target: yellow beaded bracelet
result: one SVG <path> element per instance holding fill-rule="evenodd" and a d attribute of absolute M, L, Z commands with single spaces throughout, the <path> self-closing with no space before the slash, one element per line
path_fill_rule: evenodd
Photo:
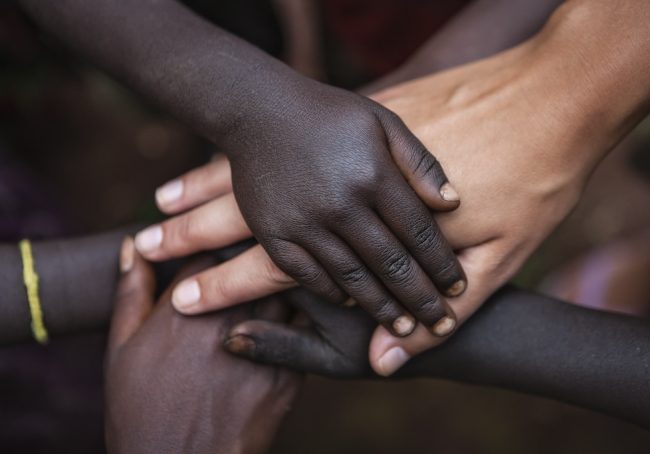
<path fill-rule="evenodd" d="M 34 338 L 41 344 L 46 344 L 48 341 L 48 333 L 45 327 L 43 319 L 43 314 L 39 294 L 39 278 L 34 266 L 34 260 L 30 241 L 25 239 L 19 242 L 19 246 L 22 258 L 23 266 L 23 279 L 26 290 L 32 320 L 31 325 Z"/>

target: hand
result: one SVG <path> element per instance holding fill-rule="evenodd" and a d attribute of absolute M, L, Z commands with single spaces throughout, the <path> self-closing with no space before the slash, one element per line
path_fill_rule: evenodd
<path fill-rule="evenodd" d="M 154 306 L 154 280 L 152 269 L 134 250 L 132 240 L 126 240 L 123 246 L 121 263 L 124 274 L 119 283 L 106 360 L 106 436 L 108 452 L 171 452 L 266 452 L 276 430 L 294 398 L 300 381 L 298 375 L 282 369 L 259 366 L 239 360 L 221 349 L 222 339 L 233 325 L 253 316 L 279 321 L 283 320 L 281 308 L 269 300 L 264 304 L 249 305 L 203 317 L 186 318 L 171 308 L 169 289 Z"/>
<path fill-rule="evenodd" d="M 577 39 L 582 31 L 607 22 L 608 11 L 584 14 L 590 3 L 577 2 L 577 16 L 572 6 L 562 8 L 539 35 L 519 47 L 489 59 L 399 86 L 379 94 L 376 98 L 396 111 L 430 148 L 434 149 L 463 196 L 463 206 L 454 212 L 436 215 L 442 230 L 458 254 L 470 284 L 466 292 L 452 302 L 460 323 L 466 320 L 493 291 L 512 276 L 530 254 L 574 206 L 590 174 L 601 159 L 647 111 L 646 74 L 632 69 L 648 55 L 629 55 L 639 49 L 636 45 L 625 46 L 626 53 L 612 51 L 605 38 L 594 40 Z M 256 297 L 291 286 L 272 266 L 260 249 L 254 248 L 223 265 L 212 284 L 221 290 L 220 304 L 226 305 L 241 298 Z M 381 327 L 373 339 L 370 351 L 370 363 L 379 374 L 389 375 L 410 357 L 441 342 L 419 327 L 408 339 L 394 339 Z M 601 50 L 616 59 L 615 65 L 603 68 Z M 629 82 L 631 90 L 620 90 L 615 78 Z M 624 12 L 628 18 L 639 18 L 634 7 Z M 648 34 L 637 19 L 635 32 Z M 598 8 L 612 9 L 607 2 L 598 2 Z M 608 115 L 603 114 L 606 103 Z"/>
<path fill-rule="evenodd" d="M 291 368 L 295 370 L 338 378 L 377 378 L 368 361 L 368 345 L 377 324 L 369 315 L 359 308 L 345 308 L 332 305 L 305 289 L 297 288 L 284 293 L 284 300 L 300 313 L 296 320 L 306 319 L 307 323 L 281 323 L 265 320 L 247 320 L 232 328 L 225 342 L 225 347 L 232 353 L 262 363 Z"/>
<path fill-rule="evenodd" d="M 647 320 L 617 314 L 591 310 L 537 294 L 506 286 L 493 295 L 459 333 L 443 345 L 412 358 L 396 375 L 400 378 L 441 378 L 534 394 L 616 416 L 646 427 L 650 426 L 650 392 L 647 355 L 650 338 Z M 258 362 L 283 366 L 337 378 L 377 378 L 370 368 L 366 353 L 368 340 L 375 324 L 364 312 L 357 309 L 352 311 L 328 305 L 302 289 L 286 293 L 287 300 L 306 313 L 312 323 L 311 327 L 299 327 L 259 320 L 244 321 L 231 330 L 226 346 L 231 352 Z"/>
<path fill-rule="evenodd" d="M 301 81 L 291 84 L 292 105 L 281 102 L 270 109 L 261 101 L 254 128 L 249 127 L 250 118 L 241 121 L 225 149 L 232 164 L 232 184 L 237 203 L 250 230 L 280 269 L 301 284 L 333 302 L 342 302 L 349 296 L 392 333 L 401 336 L 410 335 L 415 325 L 413 317 L 435 334 L 447 335 L 455 325 L 454 316 L 438 289 L 448 296 L 456 296 L 465 289 L 465 278 L 453 251 L 439 231 L 424 201 L 433 208 L 447 210 L 458 207 L 458 199 L 438 162 L 408 130 L 397 116 L 369 99 L 312 81 Z M 162 260 L 221 244 L 216 238 L 224 222 L 232 223 L 231 214 L 222 219 L 220 208 L 225 204 L 233 208 L 235 201 L 231 198 L 214 201 L 189 213 L 144 231 L 136 237 L 137 248 L 150 260 Z M 213 272 L 208 272 L 182 283 L 174 293 L 174 305 L 185 314 L 220 308 Z M 183 200 L 188 200 L 182 183 L 174 182 L 159 193 L 163 210 L 176 214 Z M 202 179 L 220 178 L 221 172 L 209 166 L 202 173 Z M 238 229 L 245 223 L 238 219 Z"/>

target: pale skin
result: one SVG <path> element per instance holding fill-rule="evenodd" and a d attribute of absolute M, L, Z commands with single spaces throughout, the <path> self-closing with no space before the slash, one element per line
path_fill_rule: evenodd
<path fill-rule="evenodd" d="M 449 300 L 460 324 L 470 317 L 493 291 L 506 282 L 574 206 L 596 164 L 647 114 L 650 97 L 650 32 L 647 26 L 650 18 L 650 7 L 645 1 L 590 1 L 574 0 L 561 7 L 538 35 L 512 50 L 478 62 L 387 89 L 372 97 L 396 112 L 442 163 L 462 199 L 461 207 L 453 212 L 435 215 L 442 232 L 456 251 L 469 280 L 465 294 Z M 217 161 L 194 171 L 174 183 L 181 196 L 170 202 L 168 186 L 157 193 L 159 205 L 166 213 L 175 214 L 209 202 L 166 223 L 166 237 L 175 239 L 175 246 L 168 247 L 166 257 L 186 254 L 195 250 L 220 247 L 251 235 L 230 192 L 227 162 Z M 293 281 L 273 264 L 261 247 L 255 246 L 229 262 L 194 278 L 201 286 L 203 298 L 198 312 L 212 311 L 296 285 Z M 414 333 L 401 340 L 379 327 L 370 344 L 370 361 L 376 372 L 388 376 L 414 355 L 443 342 L 418 325 Z"/>

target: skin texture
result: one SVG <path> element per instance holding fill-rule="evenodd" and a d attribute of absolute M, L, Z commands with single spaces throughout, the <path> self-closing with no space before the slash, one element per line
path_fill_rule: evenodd
<path fill-rule="evenodd" d="M 135 228 L 126 228 L 97 235 L 78 238 L 33 242 L 33 253 L 36 270 L 39 275 L 40 295 L 45 324 L 50 336 L 79 333 L 105 327 L 111 313 L 113 293 L 118 272 L 118 251 L 124 235 Z M 22 262 L 17 244 L 5 244 L 0 246 L 0 288 L 4 290 L 0 309 L 0 346 L 32 340 L 29 308 L 22 276 Z"/>
<path fill-rule="evenodd" d="M 397 86 L 377 94 L 373 97 L 396 111 L 428 147 L 435 151 L 463 198 L 461 207 L 453 212 L 435 215 L 443 233 L 455 250 L 468 277 L 468 287 L 464 294 L 449 301 L 461 323 L 471 316 L 490 294 L 506 282 L 575 205 L 591 173 L 602 158 L 648 112 L 650 61 L 650 34 L 645 26 L 650 15 L 648 4 L 643 2 L 572 1 L 560 8 L 540 33 L 520 46 L 491 58 Z M 218 300 L 221 307 L 291 287 L 258 246 L 225 264 L 211 276 L 220 292 Z M 396 339 L 381 327 L 373 338 L 370 350 L 371 365 L 379 374 L 390 375 L 410 357 L 441 343 L 419 326 L 407 339 Z M 234 223 L 223 227 L 222 231 L 234 236 Z M 188 180 L 202 172 L 198 171 L 184 179 L 188 187 L 193 186 Z M 607 36 L 597 31 L 607 27 L 613 29 Z M 231 212 L 223 216 L 236 220 L 236 213 Z M 222 232 L 215 231 L 215 238 L 220 238 Z"/>
<path fill-rule="evenodd" d="M 70 0 L 56 3 L 24 0 L 22 4 L 37 22 L 126 83 L 196 129 L 229 157 L 232 165 L 233 191 L 249 228 L 280 269 L 300 283 L 336 303 L 352 297 L 394 334 L 405 335 L 412 331 L 414 317 L 433 331 L 438 320 L 455 317 L 442 295 L 459 293 L 465 287 L 462 269 L 426 207 L 448 210 L 458 207 L 458 198 L 439 164 L 395 114 L 367 98 L 308 79 L 241 40 L 207 22 L 173 0 L 92 1 Z M 199 311 L 211 298 L 212 286 L 196 278 L 183 284 L 174 295 L 175 307 L 189 314 Z M 161 245 L 168 233 L 158 225 L 136 236 L 136 246 L 148 259 L 163 260 L 171 256 Z"/>
<path fill-rule="evenodd" d="M 560 3 L 556 0 L 536 2 L 509 0 L 496 2 L 477 1 L 464 11 L 398 71 L 371 86 L 377 88 L 488 55 L 518 42 L 538 29 L 555 6 Z M 210 165 L 161 187 L 157 194 L 159 208 L 169 214 L 178 214 L 188 209 L 195 208 L 160 225 L 160 246 L 153 252 L 144 252 L 149 259 L 160 260 L 171 257 L 177 257 L 204 249 L 221 247 L 250 234 L 248 226 L 240 217 L 232 215 L 236 201 L 232 194 L 219 198 L 231 190 L 231 184 L 222 184 L 226 180 L 223 168 L 218 165 Z M 422 291 L 423 285 L 413 285 L 403 279 L 404 254 L 395 256 L 385 247 L 396 242 L 382 231 L 370 230 L 362 224 L 368 220 L 352 206 L 345 207 L 355 196 L 342 194 L 340 211 L 356 218 L 359 224 L 354 230 L 354 238 L 377 238 L 373 248 L 377 252 L 365 251 L 366 263 L 382 274 L 395 275 L 387 287 L 395 294 L 402 295 L 393 281 L 405 281 L 399 285 L 409 287 L 409 295 Z M 297 255 L 310 256 L 310 266 L 294 261 L 295 272 L 288 275 L 302 275 L 301 284 L 311 280 L 322 271 L 311 258 L 333 250 L 343 251 L 346 247 L 337 236 L 335 224 L 334 235 L 328 233 L 324 242 L 312 242 L 311 248 L 304 250 L 287 241 L 276 242 L 278 250 L 273 258 L 283 255 L 290 259 Z M 230 285 L 217 268 L 196 277 L 196 281 L 201 295 L 194 305 L 187 307 L 177 304 L 177 308 L 186 314 L 219 308 L 234 301 L 224 299 L 224 292 Z M 365 307 L 382 306 L 391 296 L 374 284 L 369 288 L 368 273 L 358 267 L 346 268 L 347 272 L 340 274 L 340 279 L 355 279 L 355 291 L 349 294 Z M 418 227 L 421 223 L 406 212 L 399 221 L 407 218 L 415 228 L 419 262 L 438 264 L 441 249 L 448 250 L 430 229 Z M 403 313 L 382 311 L 381 317 L 393 335 L 395 322 Z M 269 278 L 283 285 L 292 280 L 283 272 L 276 272 L 271 265 Z M 454 277 L 440 278 L 433 281 L 445 289 L 454 284 Z M 465 285 L 460 281 L 447 293 L 455 296 L 463 291 Z M 269 191 L 267 203 L 277 207 L 277 195 Z M 329 210 L 320 208 L 320 201 L 315 201 L 314 217 Z M 360 171 L 346 159 L 342 166 L 355 172 Z M 295 176 L 289 177 L 289 187 L 296 187 Z M 322 175 L 314 175 L 309 180 L 322 181 Z M 336 214 L 327 217 L 339 225 Z M 318 230 L 311 230 L 309 236 L 319 236 Z M 421 255 L 427 251 L 432 252 L 428 260 Z M 513 13 L 516 18 L 514 27 L 504 26 L 513 22 Z M 273 231 L 262 224 L 258 230 Z M 296 212 L 298 224 L 305 221 Z M 331 202 L 331 196 L 324 195 L 322 199 Z M 494 23 L 505 25 L 496 28 Z M 331 286 L 324 294 L 331 293 Z M 425 248 L 418 247 L 423 241 Z"/>
<path fill-rule="evenodd" d="M 236 358 L 221 349 L 223 338 L 234 324 L 252 316 L 278 322 L 284 320 L 284 314 L 277 301 L 267 301 L 240 307 L 204 317 L 188 318 L 176 312 L 171 305 L 171 290 L 165 292 L 154 305 L 154 277 L 152 268 L 135 252 L 132 240 L 126 240 L 122 253 L 131 264 L 119 282 L 106 359 L 106 432 L 107 450 L 111 453 L 153 452 L 160 453 L 265 453 L 280 423 L 290 407 L 300 384 L 300 376 L 285 369 L 257 365 Z M 194 265 L 194 271 L 212 262 Z"/>
<path fill-rule="evenodd" d="M 590 310 L 507 286 L 496 293 L 460 332 L 442 346 L 415 357 L 397 374 L 398 378 L 429 377 L 506 388 L 560 400 L 622 418 L 646 428 L 650 428 L 650 386 L 647 377 L 650 372 L 650 323 L 646 320 Z M 305 312 L 312 322 L 312 327 L 298 327 L 259 320 L 247 321 L 233 328 L 225 345 L 231 352 L 259 362 L 283 366 L 336 378 L 378 378 L 371 369 L 367 357 L 367 344 L 376 325 L 363 311 L 332 307 L 305 291 L 290 291 L 286 298 L 295 307 Z"/>

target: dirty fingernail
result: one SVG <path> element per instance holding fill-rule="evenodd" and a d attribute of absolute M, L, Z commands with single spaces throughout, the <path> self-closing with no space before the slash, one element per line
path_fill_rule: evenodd
<path fill-rule="evenodd" d="M 356 305 L 358 303 L 352 298 L 348 298 L 348 299 L 344 301 L 343 305 L 346 307 L 352 307 Z"/>
<path fill-rule="evenodd" d="M 128 235 L 124 240 L 122 244 L 120 255 L 120 269 L 122 273 L 128 273 L 133 268 L 135 249 L 134 243 L 133 239 Z"/>
<path fill-rule="evenodd" d="M 407 362 L 411 358 L 402 347 L 393 347 L 384 353 L 378 360 L 378 373 L 383 376 L 390 376 Z"/>
<path fill-rule="evenodd" d="M 182 180 L 178 179 L 167 183 L 157 189 L 155 194 L 156 200 L 159 206 L 166 206 L 174 203 L 178 201 L 182 197 L 184 188 L 184 184 Z"/>
<path fill-rule="evenodd" d="M 437 336 L 442 337 L 449 335 L 454 329 L 456 325 L 456 321 L 452 317 L 446 316 L 441 319 L 434 325 L 432 329 L 433 333 Z"/>
<path fill-rule="evenodd" d="M 175 289 L 172 294 L 172 302 L 175 308 L 182 312 L 183 311 L 198 303 L 201 297 L 201 292 L 199 284 L 194 278 L 180 283 Z"/>
<path fill-rule="evenodd" d="M 458 280 L 460 281 L 455 282 L 452 286 L 448 288 L 446 292 L 447 296 L 454 297 L 458 296 L 464 292 L 466 288 L 466 281 L 462 280 Z"/>
<path fill-rule="evenodd" d="M 253 353 L 255 348 L 255 343 L 253 339 L 248 336 L 240 334 L 237 334 L 226 339 L 224 343 L 224 347 L 231 352 L 237 354 L 247 354 L 249 355 Z"/>
<path fill-rule="evenodd" d="M 161 245 L 163 238 L 163 231 L 161 226 L 157 225 L 148 228 L 138 233 L 135 238 L 135 245 L 138 250 L 143 253 L 150 252 L 157 249 Z"/>
<path fill-rule="evenodd" d="M 406 336 L 412 333 L 415 327 L 415 323 L 413 318 L 407 315 L 404 315 L 397 318 L 393 323 L 393 328 L 395 332 L 400 336 Z"/>
<path fill-rule="evenodd" d="M 451 186 L 451 184 L 447 182 L 440 189 L 440 193 L 442 198 L 446 201 L 454 202 L 459 200 L 459 196 L 455 189 Z"/>

